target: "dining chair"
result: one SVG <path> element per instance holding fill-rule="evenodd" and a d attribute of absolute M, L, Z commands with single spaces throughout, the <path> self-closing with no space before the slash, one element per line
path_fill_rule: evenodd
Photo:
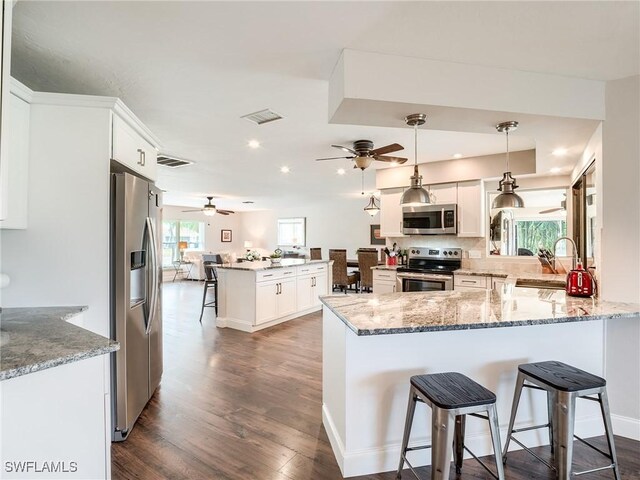
<path fill-rule="evenodd" d="M 332 274 L 333 272 L 333 284 L 334 288 L 337 286 L 346 293 L 348 288 L 352 285 L 354 285 L 357 291 L 357 286 L 360 276 L 358 272 L 348 273 L 347 268 L 347 258 L 346 249 L 329 249 L 329 259 L 333 261 Z"/>
<path fill-rule="evenodd" d="M 373 272 L 372 268 L 378 265 L 378 254 L 376 249 L 371 250 L 363 249 L 358 249 L 358 262 L 360 274 L 360 280 L 359 291 L 361 292 L 365 289 L 370 292 L 373 286 Z"/>
<path fill-rule="evenodd" d="M 310 259 L 313 260 L 321 260 L 322 258 L 321 248 L 319 248 L 313 247 L 315 248 L 310 248 Z"/>
<path fill-rule="evenodd" d="M 213 307 L 217 317 L 218 309 L 217 302 L 218 296 L 217 283 L 218 285 L 217 276 L 217 270 L 216 270 L 218 263 L 210 261 L 204 262 L 205 277 L 202 305 L 199 321 L 201 324 L 205 307 Z M 214 290 L 214 295 L 213 300 L 207 301 L 207 295 L 210 289 Z M 220 261 L 221 262 L 220 256 L 216 255 Z"/>

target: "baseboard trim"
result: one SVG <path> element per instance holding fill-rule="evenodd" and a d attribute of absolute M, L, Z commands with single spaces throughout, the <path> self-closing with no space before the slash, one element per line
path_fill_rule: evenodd
<path fill-rule="evenodd" d="M 640 419 L 636 419 L 612 414 L 611 417 L 614 434 L 620 436 L 631 439 L 636 441 L 640 441 Z"/>
<path fill-rule="evenodd" d="M 396 470 L 399 462 L 401 445 L 397 444 L 386 445 L 382 447 L 349 452 L 346 452 L 344 444 L 345 439 L 340 438 L 330 413 L 325 404 L 323 404 L 322 411 L 323 424 L 327 433 L 333 452 L 344 478 L 392 471 Z M 490 433 L 486 432 L 465 436 L 465 443 L 477 456 L 493 455 Z M 586 438 L 604 434 L 601 416 L 593 416 L 576 421 L 576 431 L 581 436 Z M 526 446 L 533 447 L 548 444 L 548 439 L 545 429 L 537 431 L 522 432 L 518 437 Z M 409 457 L 413 467 L 430 465 L 430 457 L 420 450 L 417 455 L 410 453 Z M 409 446 L 416 446 L 431 442 L 427 438 L 413 440 Z M 502 426 L 501 431 L 501 442 L 504 446 L 507 426 Z M 516 451 L 522 448 L 511 441 L 509 451 Z M 465 459 L 471 458 L 469 454 L 465 452 Z"/>
<path fill-rule="evenodd" d="M 231 317 L 220 317 L 216 318 L 216 326 L 222 328 L 231 328 L 245 332 L 252 333 L 284 322 L 289 321 L 308 314 L 322 310 L 322 306 L 315 306 L 310 308 L 279 318 L 257 325 L 252 325 L 252 324 L 237 318 Z"/>

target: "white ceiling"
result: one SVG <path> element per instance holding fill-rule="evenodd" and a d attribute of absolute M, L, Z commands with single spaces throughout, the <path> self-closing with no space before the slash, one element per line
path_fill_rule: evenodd
<path fill-rule="evenodd" d="M 221 208 L 242 208 L 241 200 L 254 200 L 253 208 L 265 208 L 300 201 L 301 196 L 350 195 L 360 192 L 360 174 L 350 169 L 342 178 L 334 173 L 338 167 L 349 168 L 347 161 L 313 162 L 314 158 L 336 155 L 331 143 L 346 144 L 364 137 L 379 146 L 396 141 L 405 146 L 405 156 L 413 158 L 412 132 L 408 129 L 327 124 L 328 78 L 343 48 L 607 80 L 640 73 L 639 2 L 147 2 L 19 2 L 15 7 L 12 74 L 35 90 L 119 96 L 161 140 L 166 151 L 198 162 L 194 166 L 173 170 L 162 169 L 158 184 L 167 191 L 166 202 L 200 207 L 206 193 L 222 196 L 214 202 Z M 445 160 L 455 153 L 471 156 L 504 152 L 504 138 L 498 135 L 432 131 L 420 131 L 419 161 Z M 238 117 L 265 108 L 272 108 L 286 119 L 258 127 Z M 536 146 L 531 138 L 512 136 L 513 151 Z M 262 141 L 262 147 L 253 151 L 245 145 L 251 139 Z M 367 171 L 365 189 L 373 188 L 373 171 Z M 278 168 L 288 165 L 292 172 L 283 176 Z"/>

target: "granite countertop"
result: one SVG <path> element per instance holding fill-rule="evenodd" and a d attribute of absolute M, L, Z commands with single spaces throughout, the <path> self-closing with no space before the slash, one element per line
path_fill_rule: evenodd
<path fill-rule="evenodd" d="M 313 264 L 331 262 L 332 260 L 287 259 L 282 259 L 280 265 L 271 265 L 271 261 L 245 261 L 236 263 L 219 265 L 216 267 L 219 269 L 238 270 L 253 271 L 258 271 L 290 267 Z"/>
<path fill-rule="evenodd" d="M 566 284 L 566 274 L 551 274 L 528 272 L 524 272 L 514 273 L 503 270 L 495 269 L 459 269 L 454 271 L 454 275 L 487 276 L 499 277 L 511 280 L 520 280 L 541 283 L 541 284 L 546 283 L 552 286 L 564 287 Z"/>
<path fill-rule="evenodd" d="M 87 307 L 73 306 L 71 307 L 49 307 L 3 308 L 0 314 L 0 381 L 8 379 L 119 350 L 119 343 L 67 322 L 66 320 L 86 310 Z"/>
<path fill-rule="evenodd" d="M 379 265 L 371 267 L 372 270 L 389 270 L 396 271 L 399 266 L 404 266 L 402 265 Z"/>
<path fill-rule="evenodd" d="M 605 301 L 589 298 L 570 297 L 562 290 L 516 287 L 510 280 L 502 289 L 496 290 L 424 292 L 334 295 L 321 297 L 321 301 L 333 312 L 357 335 L 371 335 L 521 326 L 633 317 L 640 317 L 640 305 Z"/>

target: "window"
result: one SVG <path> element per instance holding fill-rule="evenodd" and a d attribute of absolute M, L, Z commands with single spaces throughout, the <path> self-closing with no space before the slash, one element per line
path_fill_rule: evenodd
<path fill-rule="evenodd" d="M 295 246 L 306 246 L 306 217 L 300 217 L 298 218 L 288 218 L 278 219 L 278 246 L 292 247 Z"/>
<path fill-rule="evenodd" d="M 186 242 L 187 245 L 185 250 L 204 250 L 205 230 L 205 223 L 194 221 L 173 221 L 163 221 L 162 243 L 163 247 L 162 257 L 163 259 L 163 266 L 167 267 L 171 266 L 173 262 L 180 259 L 179 242 Z"/>
<path fill-rule="evenodd" d="M 525 207 L 517 209 L 495 210 L 490 210 L 491 215 L 489 233 L 489 251 L 490 255 L 513 256 L 526 256 L 537 255 L 539 249 L 542 248 L 553 251 L 555 241 L 560 237 L 567 235 L 567 228 L 566 197 L 567 191 L 564 187 L 551 189 L 522 191 L 517 193 L 523 198 Z M 568 249 L 565 242 L 559 242 L 557 246 L 557 256 L 565 256 Z M 487 200 L 491 203 L 497 194 L 490 193 Z"/>

